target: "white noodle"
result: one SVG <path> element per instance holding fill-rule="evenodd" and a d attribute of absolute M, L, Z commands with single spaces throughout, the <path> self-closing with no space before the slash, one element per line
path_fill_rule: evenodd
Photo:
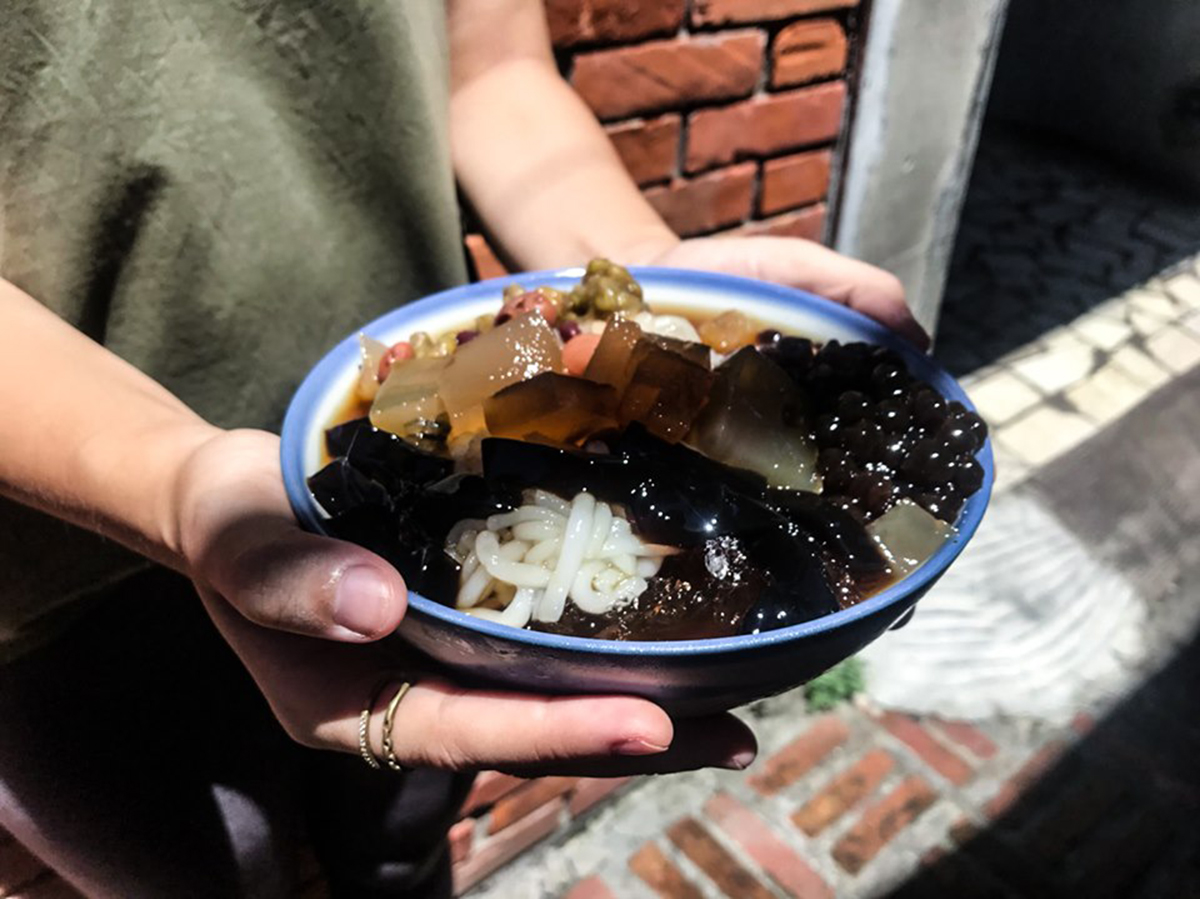
<path fill-rule="evenodd" d="M 467 519 L 456 523 L 447 535 L 446 551 L 462 565 L 456 607 L 481 618 L 523 628 L 531 620 L 558 621 L 569 597 L 584 613 L 602 615 L 635 601 L 661 566 L 662 557 L 679 552 L 673 547 L 644 543 L 634 535 L 623 508 L 598 502 L 588 493 L 579 493 L 569 502 L 543 490 L 525 490 L 522 507 L 489 517 L 486 521 Z"/>
<path fill-rule="evenodd" d="M 555 538 L 561 534 L 562 528 L 554 523 L 547 521 L 527 521 L 514 525 L 512 529 L 513 536 L 520 540 L 536 542 Z"/>
<path fill-rule="evenodd" d="M 604 592 L 597 592 L 594 588 L 593 579 L 603 568 L 603 563 L 598 561 L 590 561 L 583 564 L 578 570 L 573 580 L 570 591 L 570 597 L 577 606 L 584 612 L 595 615 L 600 615 L 609 612 L 613 605 L 613 598 L 611 594 Z"/>
<path fill-rule="evenodd" d="M 492 584 L 492 575 L 481 565 L 463 584 L 456 599 L 456 606 L 460 609 L 470 608 L 478 604 L 484 597 L 490 589 Z"/>
<path fill-rule="evenodd" d="M 475 551 L 479 558 L 482 566 L 495 578 L 506 581 L 519 587 L 544 587 L 550 582 L 551 573 L 544 568 L 520 562 L 502 560 L 498 540 L 492 531 L 482 531 L 477 537 Z"/>
<path fill-rule="evenodd" d="M 521 588 L 516 591 L 515 595 L 504 611 L 500 620 L 505 624 L 519 628 L 525 627 L 530 618 L 534 604 L 540 592 L 531 588 Z"/>
<path fill-rule="evenodd" d="M 479 560 L 472 548 L 461 564 L 461 568 L 460 579 L 465 583 L 479 567 Z"/>
<path fill-rule="evenodd" d="M 455 524 L 447 534 L 445 545 L 454 548 L 453 554 L 460 560 L 466 557 L 469 547 L 473 545 L 475 533 L 488 527 L 485 521 L 478 519 L 463 519 Z M 469 538 L 469 543 L 463 544 Z"/>
<path fill-rule="evenodd" d="M 535 615 L 540 621 L 555 622 L 561 617 L 568 591 L 583 560 L 587 547 L 585 536 L 590 533 L 595 506 L 595 499 L 590 493 L 580 493 L 573 499 L 563 538 L 563 545 L 554 571 L 546 585 L 546 592 Z"/>
<path fill-rule="evenodd" d="M 536 489 L 530 492 L 532 503 L 537 506 L 548 508 L 556 512 L 565 518 L 569 515 L 570 509 L 570 503 L 546 491 Z"/>
<path fill-rule="evenodd" d="M 586 555 L 592 557 L 599 555 L 613 524 L 613 517 L 610 505 L 603 503 L 597 503 L 593 526 Z"/>
<path fill-rule="evenodd" d="M 525 562 L 532 564 L 542 564 L 555 557 L 560 550 L 562 543 L 561 537 L 557 536 L 537 543 L 526 553 Z"/>
<path fill-rule="evenodd" d="M 645 557 L 637 559 L 636 572 L 637 576 L 646 579 L 654 577 L 660 569 L 662 564 L 661 558 L 651 557 Z"/>
<path fill-rule="evenodd" d="M 487 519 L 486 524 L 489 530 L 495 531 L 510 527 L 521 522 L 534 521 L 547 521 L 558 522 L 563 520 L 564 516 L 554 510 L 543 507 L 525 505 L 511 512 L 492 515 Z"/>
<path fill-rule="evenodd" d="M 515 539 L 500 547 L 498 551 L 498 557 L 504 561 L 518 561 L 524 558 L 526 551 L 530 548 L 530 543 L 520 540 Z"/>

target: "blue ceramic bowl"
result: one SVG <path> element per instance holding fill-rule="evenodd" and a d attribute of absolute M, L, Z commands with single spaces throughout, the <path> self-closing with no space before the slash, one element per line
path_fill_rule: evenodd
<path fill-rule="evenodd" d="M 674 715 L 700 715 L 725 710 L 796 687 L 857 652 L 905 617 L 963 550 L 979 524 L 989 500 L 994 473 L 990 441 L 977 456 L 985 472 L 983 487 L 964 504 L 955 535 L 917 570 L 879 594 L 851 608 L 809 622 L 756 635 L 676 642 L 620 642 L 553 635 L 486 622 L 416 594 L 409 595 L 409 612 L 392 640 L 403 639 L 469 681 L 544 693 L 635 694 L 656 701 Z M 973 408 L 964 391 L 945 370 L 878 323 L 840 305 L 800 291 L 732 276 L 669 269 L 633 268 L 652 308 L 721 312 L 734 307 L 786 333 L 885 345 L 902 354 L 912 373 L 935 386 L 943 395 Z M 322 534 L 324 515 L 307 488 L 306 477 L 319 469 L 324 431 L 345 401 L 357 377 L 358 359 L 357 330 L 332 349 L 305 378 L 288 409 L 282 432 L 282 468 L 287 494 L 297 517 L 305 528 Z M 469 326 L 476 316 L 498 310 L 504 285 L 569 287 L 581 277 L 581 269 L 526 274 L 451 289 L 394 310 L 360 329 L 389 345 L 419 330 L 435 333 Z"/>

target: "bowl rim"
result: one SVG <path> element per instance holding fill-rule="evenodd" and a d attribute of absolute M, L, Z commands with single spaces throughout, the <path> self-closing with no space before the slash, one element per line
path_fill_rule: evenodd
<path fill-rule="evenodd" d="M 976 457 L 985 472 L 982 486 L 964 503 L 955 534 L 916 570 L 881 592 L 849 608 L 791 626 L 755 634 L 677 641 L 620 641 L 561 635 L 504 625 L 477 618 L 410 591 L 407 596 L 410 608 L 430 617 L 480 634 L 540 649 L 623 656 L 676 656 L 743 652 L 834 631 L 881 612 L 930 587 L 960 554 L 977 530 L 989 503 L 994 481 L 994 464 L 990 434 Z M 314 420 L 316 410 L 329 391 L 325 387 L 359 359 L 357 334 L 396 327 L 407 318 L 418 318 L 432 311 L 444 311 L 447 304 L 466 304 L 493 294 L 499 302 L 502 287 L 515 283 L 527 288 L 562 279 L 578 280 L 585 270 L 580 267 L 521 273 L 452 287 L 396 308 L 355 329 L 330 350 L 306 375 L 288 406 L 281 433 L 280 458 L 286 494 L 299 523 L 308 530 L 325 535 L 315 499 L 307 488 L 304 460 L 305 445 L 312 428 L 326 425 Z M 864 340 L 891 348 L 902 355 L 911 372 L 936 387 L 946 397 L 976 411 L 968 395 L 945 368 L 887 327 L 844 305 L 798 289 L 722 273 L 636 265 L 628 269 L 639 281 L 680 287 L 721 288 L 778 306 L 796 307 L 856 331 Z"/>

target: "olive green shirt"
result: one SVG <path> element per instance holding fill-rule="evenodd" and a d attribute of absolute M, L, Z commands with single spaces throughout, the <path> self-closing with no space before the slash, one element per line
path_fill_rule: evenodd
<path fill-rule="evenodd" d="M 465 268 L 447 133 L 447 52 L 443 6 L 438 0 L 97 0 L 18 0 L 4 4 L 0 26 L 0 274 L 154 378 L 217 425 L 275 428 L 299 379 L 322 354 L 354 327 L 401 303 L 464 280 Z M 0 500 L 0 661 L 51 636 L 71 607 L 147 563 L 110 542 L 10 502 Z M 39 373 L 0 370 L 35 392 Z"/>

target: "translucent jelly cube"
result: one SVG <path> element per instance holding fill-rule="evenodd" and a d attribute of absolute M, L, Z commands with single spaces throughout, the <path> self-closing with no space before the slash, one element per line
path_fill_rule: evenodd
<path fill-rule="evenodd" d="M 804 396 L 789 376 L 777 365 L 751 346 L 741 350 L 718 368 L 708 403 L 687 437 L 687 443 L 711 458 L 759 473 L 773 486 L 796 490 L 819 491 L 821 483 L 816 467 L 818 448 L 807 436 Z"/>
<path fill-rule="evenodd" d="M 935 552 L 956 531 L 951 525 L 935 517 L 911 500 L 903 499 L 867 527 L 868 532 L 879 543 L 897 576 L 903 576 L 916 569 Z"/>
<path fill-rule="evenodd" d="M 418 358 L 394 365 L 387 379 L 379 388 L 369 412 L 370 421 L 375 427 L 397 434 L 404 434 L 412 423 L 418 421 L 433 421 L 446 410 L 439 392 L 439 380 L 449 360 L 445 358 Z"/>
<path fill-rule="evenodd" d="M 607 324 L 599 342 L 584 373 L 584 377 L 592 381 L 614 387 L 618 393 L 623 392 L 628 382 L 631 371 L 629 363 L 631 354 L 643 333 L 641 328 L 633 322 L 622 318 L 611 318 Z"/>
<path fill-rule="evenodd" d="M 616 390 L 611 386 L 547 371 L 530 379 L 513 384 L 484 400 L 483 407 L 488 431 L 495 436 L 519 439 L 543 439 L 562 444 L 581 442 L 596 432 L 615 426 Z"/>
<path fill-rule="evenodd" d="M 533 312 L 517 317 L 461 345 L 449 358 L 439 382 L 441 397 L 454 427 L 474 430 L 474 424 L 483 424 L 481 407 L 484 400 L 503 388 L 546 371 L 563 372 L 561 345 L 557 335 L 540 314 Z"/>
<path fill-rule="evenodd" d="M 744 347 L 754 345 L 759 329 L 750 319 L 738 310 L 730 310 L 701 324 L 698 330 L 699 335 L 704 344 L 721 353 L 727 354 Z"/>
<path fill-rule="evenodd" d="M 686 434 L 707 400 L 713 376 L 708 367 L 708 351 L 705 347 L 659 337 L 643 335 L 634 346 L 629 359 L 630 378 L 621 396 L 618 412 L 622 424 L 639 421 L 653 434 L 667 441 L 676 442 Z M 702 365 L 689 348 L 699 346 L 705 357 Z"/>

